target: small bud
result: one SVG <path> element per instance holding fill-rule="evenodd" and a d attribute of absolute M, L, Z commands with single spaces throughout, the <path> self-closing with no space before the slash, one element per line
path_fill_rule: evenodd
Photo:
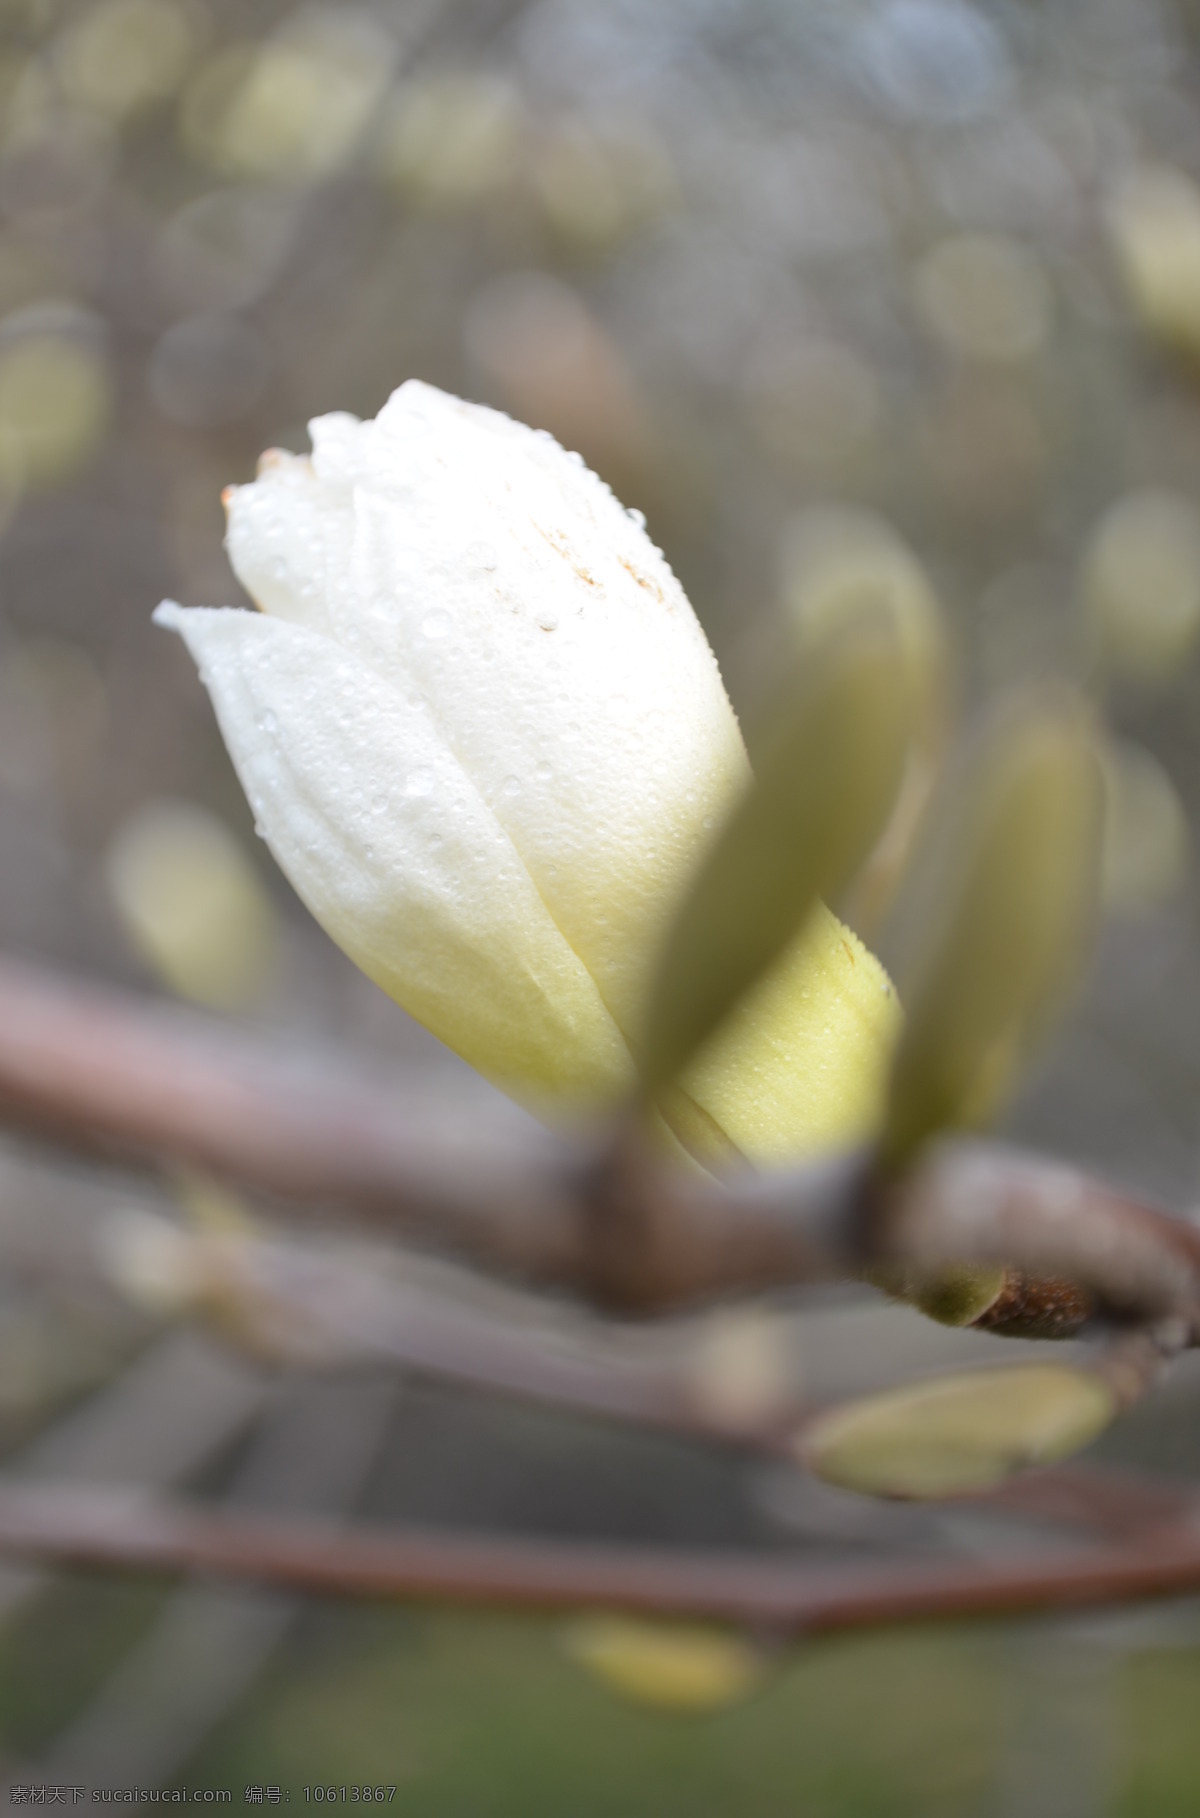
<path fill-rule="evenodd" d="M 908 1159 L 919 1145 L 941 1130 L 974 1126 L 991 1118 L 1084 956 L 1097 902 L 1101 808 L 1100 773 L 1089 719 L 1069 702 L 1030 701 L 998 720 L 981 745 L 936 860 L 916 871 L 907 906 L 915 956 L 909 968 L 908 1020 L 897 1056 L 881 1153 L 893 1165 Z"/>
<path fill-rule="evenodd" d="M 223 823 L 203 809 L 187 803 L 163 800 L 146 805 L 121 827 L 107 856 L 106 873 L 111 897 L 132 943 L 159 977 L 181 995 L 211 1008 L 234 1009 L 258 996 L 272 973 L 277 937 L 276 918 L 268 897 L 243 849 Z"/>
<path fill-rule="evenodd" d="M 1168 774 L 1149 752 L 1129 741 L 1112 741 L 1104 751 L 1105 817 L 1102 869 L 1102 892 L 1106 910 L 1127 914 L 1149 911 L 1168 901 L 1180 886 L 1188 868 L 1191 838 L 1186 811 Z"/>
<path fill-rule="evenodd" d="M 765 1665 L 761 1652 L 736 1635 L 699 1626 L 652 1622 L 623 1617 L 596 1616 L 578 1620 L 565 1631 L 564 1640 L 568 1653 L 610 1689 L 633 1703 L 660 1710 L 701 1715 L 743 1700 L 759 1685 Z"/>
<path fill-rule="evenodd" d="M 826 1482 L 870 1495 L 914 1499 L 935 1499 L 980 1493 L 1024 1469 L 1055 1462 L 1087 1446 L 1113 1420 L 1118 1407 L 1111 1389 L 1096 1375 L 1061 1365 L 1027 1365 L 938 1378 L 849 1404 L 817 1418 L 801 1434 L 800 1451 L 809 1468 Z"/>
<path fill-rule="evenodd" d="M 920 563 L 885 520 L 862 510 L 825 506 L 798 513 L 785 530 L 781 554 L 782 588 L 792 634 L 800 651 L 812 649 L 875 604 L 889 615 L 896 629 L 905 684 L 914 693 L 913 737 L 898 798 L 886 827 L 841 906 L 848 922 L 867 938 L 881 922 L 903 874 L 933 788 L 945 740 L 950 671 L 942 609 Z"/>
<path fill-rule="evenodd" d="M 640 1056 L 644 1087 L 652 1095 L 674 1080 L 819 908 L 821 898 L 841 891 L 870 851 L 886 823 L 897 794 L 913 725 L 914 689 L 907 687 L 901 633 L 887 602 L 871 597 L 802 654 L 753 747 L 756 778 L 729 815 L 668 934 L 651 994 Z"/>
<path fill-rule="evenodd" d="M 1110 507 L 1094 531 L 1084 557 L 1081 576 L 1082 602 L 1094 655 L 1106 673 L 1144 685 L 1167 683 L 1192 654 L 1200 637 L 1200 515 L 1190 498 L 1151 488 L 1126 494 Z"/>
<path fill-rule="evenodd" d="M 1004 1289 L 1008 1271 L 1004 1266 L 949 1266 L 922 1274 L 911 1269 L 892 1265 L 877 1265 L 866 1271 L 866 1279 L 889 1295 L 915 1306 L 936 1322 L 953 1327 L 969 1327 L 983 1318 L 996 1303 Z"/>
<path fill-rule="evenodd" d="M 1132 174 L 1115 192 L 1108 211 L 1108 226 L 1113 249 L 1134 312 L 1147 332 L 1169 348 L 1191 360 L 1200 358 L 1200 191 L 1190 177 L 1170 167 L 1146 166 Z"/>

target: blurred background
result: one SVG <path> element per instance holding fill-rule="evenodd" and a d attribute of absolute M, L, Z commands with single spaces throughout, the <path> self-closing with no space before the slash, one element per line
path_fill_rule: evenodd
<path fill-rule="evenodd" d="M 148 623 L 160 597 L 213 605 L 243 599 L 222 551 L 221 487 L 250 477 L 263 447 L 305 448 L 307 418 L 336 408 L 370 416 L 412 374 L 551 430 L 645 514 L 716 646 L 736 706 L 751 709 L 786 618 L 872 563 L 933 590 L 949 622 L 962 704 L 973 712 L 1025 675 L 1083 676 L 1110 714 L 1107 923 L 1085 995 L 1009 1119 L 1015 1135 L 1187 1209 L 1200 1188 L 1200 932 L 1192 834 L 1200 791 L 1200 9 L 1177 0 L 392 0 L 310 7 L 263 0 L 0 0 L 0 947 L 96 978 L 180 996 L 292 1038 L 347 1047 L 406 1090 L 457 1096 L 465 1115 L 518 1116 L 360 977 L 306 917 L 262 849 L 183 647 Z M 1200 1611 L 1194 1608 L 826 1642 L 749 1668 L 736 1652 L 707 1661 L 708 1710 L 666 1713 L 672 1689 L 551 1623 L 293 1603 L 280 1597 L 5 1572 L 0 1575 L 0 1754 L 10 1779 L 279 1788 L 298 1804 L 313 1782 L 396 1784 L 395 1812 L 467 1815 L 1192 1813 L 1200 1800 Z M 254 1214 L 204 1183 L 127 1179 L 0 1145 L 0 1443 L 17 1471 L 183 1486 L 217 1498 L 549 1534 L 801 1549 L 821 1558 L 999 1545 L 981 1516 L 877 1510 L 767 1465 L 421 1382 L 349 1357 L 301 1370 L 302 1334 L 266 1335 L 242 1309 L 231 1337 L 172 1317 L 189 1298 L 162 1235 L 244 1230 Z M 717 1400 L 844 1394 L 993 1348 L 891 1306 L 754 1309 L 635 1340 Z M 1104 1444 L 1109 1457 L 1195 1474 L 1200 1376 L 1186 1370 Z"/>

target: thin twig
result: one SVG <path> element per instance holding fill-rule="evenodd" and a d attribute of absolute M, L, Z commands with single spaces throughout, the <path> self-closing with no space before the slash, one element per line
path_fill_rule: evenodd
<path fill-rule="evenodd" d="M 1200 1536 L 1191 1523 L 1158 1526 L 1138 1542 L 1016 1561 L 933 1564 L 908 1558 L 876 1566 L 800 1566 L 774 1558 L 725 1552 L 689 1553 L 335 1526 L 314 1520 L 219 1513 L 183 1503 L 151 1502 L 109 1492 L 0 1488 L 0 1551 L 64 1566 L 208 1574 L 322 1594 L 556 1612 L 601 1608 L 671 1619 L 707 1619 L 798 1635 L 925 1621 L 1115 1604 L 1146 1597 L 1180 1595 L 1200 1590 Z"/>
<path fill-rule="evenodd" d="M 415 1281 L 366 1263 L 352 1252 L 335 1252 L 247 1236 L 179 1234 L 195 1271 L 194 1306 L 216 1316 L 223 1331 L 282 1361 L 334 1366 L 381 1360 L 432 1379 L 577 1415 L 597 1417 L 739 1452 L 751 1458 L 798 1461 L 804 1426 L 823 1412 L 783 1386 L 768 1402 L 713 1406 L 684 1363 L 629 1355 L 609 1329 L 606 1342 L 564 1345 L 544 1326 L 478 1304 L 462 1305 L 426 1277 Z M 1029 1474 L 974 1496 L 972 1501 L 1121 1537 L 1181 1514 L 1184 1489 L 1088 1468 L 1062 1467 Z M 1113 1334 L 1090 1366 L 1109 1381 L 1124 1408 L 1152 1388 L 1172 1354 L 1162 1337 L 1137 1329 Z"/>
<path fill-rule="evenodd" d="M 386 1362 L 423 1376 L 498 1395 L 690 1437 L 762 1450 L 780 1450 L 806 1411 L 802 1398 L 782 1384 L 768 1406 L 712 1409 L 687 1358 L 640 1355 L 621 1343 L 620 1332 L 594 1321 L 569 1335 L 538 1315 L 525 1297 L 461 1300 L 423 1275 L 410 1278 L 371 1255 L 241 1235 L 175 1233 L 191 1277 L 190 1303 L 248 1341 L 252 1349 L 287 1361 L 337 1365 L 367 1361 Z"/>

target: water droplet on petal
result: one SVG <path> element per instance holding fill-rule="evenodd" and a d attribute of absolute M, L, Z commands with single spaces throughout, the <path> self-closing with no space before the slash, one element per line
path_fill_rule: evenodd
<path fill-rule="evenodd" d="M 501 787 L 502 793 L 506 796 L 511 798 L 520 794 L 522 786 L 520 778 L 511 774 L 504 779 Z"/>
<path fill-rule="evenodd" d="M 488 572 L 494 571 L 498 565 L 498 558 L 496 550 L 493 545 L 485 541 L 479 541 L 470 545 L 465 553 L 465 560 L 470 567 Z"/>
<path fill-rule="evenodd" d="M 447 636 L 452 628 L 451 614 L 439 608 L 426 615 L 421 624 L 422 633 L 430 640 L 438 640 Z"/>
<path fill-rule="evenodd" d="M 433 770 L 427 767 L 420 767 L 410 772 L 406 780 L 405 793 L 407 797 L 424 797 L 433 793 L 435 778 Z"/>
<path fill-rule="evenodd" d="M 627 509 L 627 515 L 635 524 L 640 529 L 645 530 L 647 521 L 645 513 L 639 509 L 631 507 Z"/>

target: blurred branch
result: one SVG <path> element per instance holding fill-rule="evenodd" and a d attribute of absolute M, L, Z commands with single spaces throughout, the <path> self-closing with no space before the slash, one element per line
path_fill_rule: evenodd
<path fill-rule="evenodd" d="M 284 1361 L 333 1367 L 381 1361 L 433 1380 L 744 1452 L 748 1457 L 796 1462 L 802 1455 L 806 1429 L 823 1412 L 785 1384 L 763 1401 L 757 1394 L 714 1405 L 694 1362 L 633 1354 L 608 1327 L 565 1344 L 542 1322 L 530 1321 L 524 1301 L 505 1309 L 462 1303 L 427 1279 L 409 1280 L 352 1253 L 324 1253 L 292 1244 L 238 1236 L 213 1239 L 176 1233 L 195 1261 L 196 1290 L 189 1304 L 207 1313 L 240 1343 Z M 1099 1470 L 1059 1467 L 1027 1474 L 971 1495 L 974 1502 L 1122 1537 L 1182 1512 L 1185 1491 Z M 1150 1388 L 1170 1359 L 1170 1347 L 1137 1327 L 1110 1336 L 1091 1361 L 1092 1372 L 1109 1383 L 1120 1407 L 1128 1407 Z M 839 1532 L 839 1516 L 833 1514 L 830 1532 Z"/>
<path fill-rule="evenodd" d="M 1149 1525 L 1124 1543 L 1013 1561 L 933 1564 L 910 1558 L 864 1567 L 799 1566 L 777 1559 L 726 1552 L 678 1553 L 515 1539 L 347 1528 L 315 1520 L 216 1512 L 180 1502 L 139 1500 L 113 1491 L 0 1487 L 0 1550 L 58 1565 L 158 1572 L 197 1572 L 317 1593 L 545 1611 L 603 1608 L 660 1617 L 719 1620 L 785 1634 L 806 1635 L 910 1622 L 1115 1604 L 1149 1596 L 1177 1595 L 1200 1590 L 1200 1536 L 1186 1517 Z"/>
<path fill-rule="evenodd" d="M 1169 1344 L 1190 1343 L 1200 1315 L 1200 1230 L 1062 1167 L 981 1143 L 942 1144 L 894 1181 L 876 1175 L 865 1153 L 806 1168 L 716 1183 L 682 1170 L 658 1170 L 637 1145 L 571 1148 L 537 1132 L 466 1142 L 454 1109 L 413 1108 L 379 1087 L 283 1058 L 262 1042 L 195 1017 L 0 960 L 0 1119 L 9 1127 L 93 1150 L 190 1163 L 301 1205 L 344 1209 L 378 1226 L 538 1286 L 555 1286 L 609 1310 L 655 1314 L 723 1296 L 858 1275 L 868 1266 L 991 1262 L 1087 1285 L 1120 1319 L 1173 1320 Z"/>
<path fill-rule="evenodd" d="M 530 1316 L 527 1298 L 504 1310 L 461 1300 L 424 1279 L 408 1280 L 368 1259 L 246 1237 L 192 1238 L 180 1234 L 195 1259 L 197 1287 L 187 1304 L 215 1317 L 252 1349 L 290 1361 L 335 1365 L 382 1361 L 425 1377 L 552 1407 L 759 1451 L 784 1449 L 804 1411 L 800 1397 L 784 1392 L 767 1407 L 712 1409 L 686 1360 L 639 1355 L 614 1344 L 611 1328 L 562 1335 Z"/>

